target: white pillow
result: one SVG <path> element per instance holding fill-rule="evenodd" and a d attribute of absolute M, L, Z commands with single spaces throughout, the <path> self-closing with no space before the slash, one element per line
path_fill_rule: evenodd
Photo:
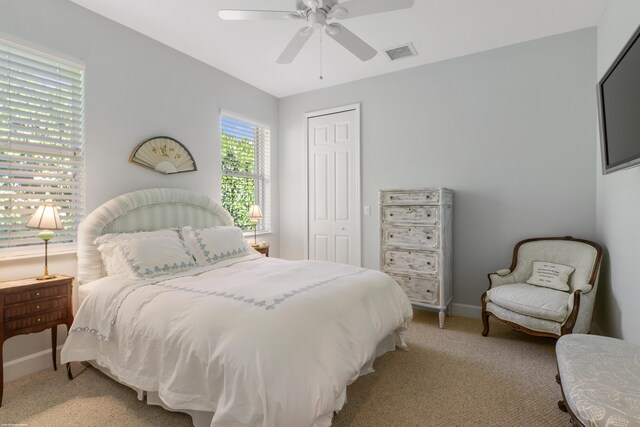
<path fill-rule="evenodd" d="M 101 236 L 95 241 L 102 256 L 107 274 L 111 276 L 116 275 L 133 278 L 146 278 L 188 270 L 197 266 L 192 256 L 187 249 L 183 241 L 179 239 L 177 231 L 171 230 L 160 230 L 155 232 L 127 233 L 121 233 Z"/>
<path fill-rule="evenodd" d="M 569 276 L 575 271 L 574 267 L 547 262 L 533 262 L 533 274 L 527 281 L 528 284 L 549 288 L 562 291 L 568 291 L 571 289 L 568 285 Z"/>
<path fill-rule="evenodd" d="M 182 227 L 182 236 L 188 249 L 194 256 L 199 265 L 203 266 L 214 264 L 221 261 L 242 256 L 253 252 L 243 236 L 242 231 L 238 227 L 230 226 L 217 226 L 200 229 L 195 229 L 189 226 Z"/>

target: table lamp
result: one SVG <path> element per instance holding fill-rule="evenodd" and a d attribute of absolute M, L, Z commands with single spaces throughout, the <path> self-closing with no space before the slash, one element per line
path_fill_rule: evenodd
<path fill-rule="evenodd" d="M 48 241 L 54 237 L 54 232 L 50 230 L 58 230 L 63 228 L 59 216 L 57 207 L 50 204 L 44 204 L 39 206 L 33 216 L 29 220 L 27 224 L 27 228 L 34 228 L 43 230 L 38 235 L 45 243 L 45 264 L 44 275 L 36 278 L 38 280 L 43 280 L 55 278 L 55 275 L 49 275 L 48 270 Z"/>
<path fill-rule="evenodd" d="M 252 205 L 248 213 L 248 216 L 253 223 L 254 225 L 254 240 L 253 247 L 257 247 L 258 246 L 257 241 L 257 225 L 259 221 L 262 217 L 262 213 L 261 209 L 259 205 Z"/>

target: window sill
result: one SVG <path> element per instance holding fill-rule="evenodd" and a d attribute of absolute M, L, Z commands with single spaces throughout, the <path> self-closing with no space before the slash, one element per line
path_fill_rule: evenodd
<path fill-rule="evenodd" d="M 0 263 L 5 262 L 19 260 L 37 259 L 39 258 L 44 259 L 44 248 L 41 252 L 28 252 L 12 254 L 10 253 L 0 254 Z M 72 254 L 76 254 L 77 250 L 74 248 L 66 248 L 55 251 L 49 250 L 48 254 L 48 258 Z"/>
<path fill-rule="evenodd" d="M 272 230 L 269 230 L 265 231 L 258 231 L 255 234 L 257 236 L 272 234 L 273 234 L 273 231 Z M 243 231 L 243 237 L 247 238 L 255 236 L 253 231 Z"/>

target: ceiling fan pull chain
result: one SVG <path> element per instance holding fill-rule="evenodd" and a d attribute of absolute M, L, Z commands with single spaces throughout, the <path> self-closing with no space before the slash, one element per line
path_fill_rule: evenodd
<path fill-rule="evenodd" d="M 324 32 L 320 31 L 320 74 L 319 79 L 322 80 L 323 80 L 323 33 Z"/>

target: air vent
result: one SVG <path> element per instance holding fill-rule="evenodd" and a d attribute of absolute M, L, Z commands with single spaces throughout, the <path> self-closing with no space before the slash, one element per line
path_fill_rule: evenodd
<path fill-rule="evenodd" d="M 390 60 L 394 61 L 400 59 L 408 57 L 417 56 L 417 52 L 411 42 L 407 44 L 387 49 L 385 51 Z"/>

